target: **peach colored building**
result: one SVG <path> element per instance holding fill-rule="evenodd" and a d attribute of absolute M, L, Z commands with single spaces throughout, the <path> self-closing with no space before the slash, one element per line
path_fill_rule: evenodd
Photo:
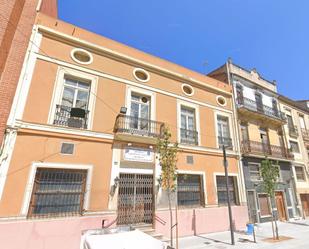
<path fill-rule="evenodd" d="M 102 222 L 115 225 L 147 223 L 159 233 L 169 236 L 169 223 L 166 194 L 160 187 L 159 178 L 161 169 L 156 156 L 155 146 L 164 126 L 168 126 L 172 133 L 172 139 L 179 142 L 177 191 L 174 196 L 179 208 L 179 235 L 183 236 L 228 230 L 228 221 L 222 152 L 222 144 L 230 148 L 227 152 L 230 180 L 230 189 L 234 222 L 237 229 L 243 228 L 248 220 L 243 176 L 239 162 L 240 152 L 236 136 L 236 122 L 232 107 L 232 87 L 222 82 L 200 74 L 45 15 L 38 14 L 23 71 L 21 75 L 7 126 L 10 130 L 8 145 L 9 154 L 2 162 L 0 184 L 0 236 L 1 242 L 11 229 L 18 229 L 30 234 L 16 243 L 27 243 L 28 248 L 39 248 L 44 243 L 50 248 L 58 246 L 65 240 L 69 249 L 79 244 L 81 230 L 101 227 Z"/>

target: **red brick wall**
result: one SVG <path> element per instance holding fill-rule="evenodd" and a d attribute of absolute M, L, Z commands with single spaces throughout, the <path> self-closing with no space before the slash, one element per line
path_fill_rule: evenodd
<path fill-rule="evenodd" d="M 36 15 L 36 11 L 38 0 L 0 0 L 0 145 L 1 145 L 7 121 L 15 93 L 16 88 L 19 78 L 32 30 Z M 56 18 L 57 16 L 57 0 L 43 0 L 41 7 L 41 11 Z"/>

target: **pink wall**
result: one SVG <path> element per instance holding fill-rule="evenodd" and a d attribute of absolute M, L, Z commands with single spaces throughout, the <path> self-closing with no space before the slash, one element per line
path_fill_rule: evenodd
<path fill-rule="evenodd" d="M 20 221 L 12 221 L 0 222 L 0 248 L 15 249 L 79 249 L 82 230 L 90 229 L 101 228 L 102 219 L 107 219 L 106 225 L 107 224 L 115 219 L 115 216 L 96 216 L 94 217 L 76 217 L 59 219 L 35 221 L 34 220 Z"/>
<path fill-rule="evenodd" d="M 229 229 L 229 224 L 228 211 L 227 207 L 215 207 L 211 208 L 187 209 L 182 209 L 178 210 L 178 217 L 179 229 L 178 227 L 179 236 L 185 236 L 194 235 L 217 232 L 225 231 Z M 171 236 L 170 235 L 169 224 L 169 213 L 168 209 L 163 211 L 156 211 L 155 227 L 157 232 L 162 234 L 167 237 Z M 248 215 L 247 206 L 233 206 L 232 209 L 233 219 L 235 223 L 235 228 L 238 230 L 244 229 L 248 220 Z M 166 223 L 162 222 L 165 221 Z M 175 219 L 175 213 L 174 216 Z"/>

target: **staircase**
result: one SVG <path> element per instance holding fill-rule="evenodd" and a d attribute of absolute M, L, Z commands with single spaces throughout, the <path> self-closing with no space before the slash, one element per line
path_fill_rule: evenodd
<path fill-rule="evenodd" d="M 161 242 L 167 242 L 168 244 L 169 240 L 169 239 L 165 237 L 161 234 L 160 233 L 156 233 L 155 228 L 154 230 L 151 224 L 136 224 L 138 225 L 133 225 L 132 227 L 141 231 L 142 232 L 143 232 L 151 236 L 156 239 L 163 241 Z"/>

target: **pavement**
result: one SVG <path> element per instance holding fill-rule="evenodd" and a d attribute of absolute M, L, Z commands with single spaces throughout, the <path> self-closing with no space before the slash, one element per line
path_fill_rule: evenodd
<path fill-rule="evenodd" d="M 231 246 L 230 231 L 223 232 L 186 237 L 179 239 L 179 249 L 227 249 L 231 248 L 238 249 L 255 249 L 253 248 L 266 249 L 270 248 L 273 249 L 309 249 L 309 219 L 305 220 L 300 220 L 285 222 L 278 222 L 278 226 L 279 236 L 283 238 L 281 241 L 277 242 L 269 241 L 264 240 L 267 239 L 272 238 L 272 227 L 270 222 L 259 224 L 255 227 L 256 239 L 257 243 L 254 243 L 253 236 L 251 235 L 246 235 L 244 231 L 235 232 L 235 246 Z"/>

